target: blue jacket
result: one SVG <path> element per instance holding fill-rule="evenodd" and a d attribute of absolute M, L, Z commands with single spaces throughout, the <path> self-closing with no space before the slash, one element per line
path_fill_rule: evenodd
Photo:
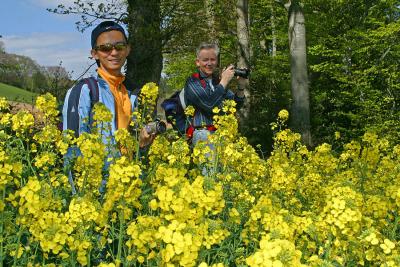
<path fill-rule="evenodd" d="M 62 113 L 63 117 L 63 130 L 71 129 L 71 119 L 72 121 L 79 120 L 76 128 L 72 127 L 75 132 L 78 137 L 81 133 L 86 132 L 90 133 L 92 121 L 92 108 L 93 102 L 97 102 L 91 99 L 90 90 L 87 83 L 82 82 L 67 91 Z M 102 138 L 104 143 L 108 145 L 109 139 L 113 145 L 115 142 L 114 137 L 114 133 L 117 129 L 117 124 L 114 97 L 106 81 L 98 75 L 96 77 L 92 77 L 97 81 L 98 91 L 98 102 L 103 103 L 112 113 L 112 119 L 110 127 L 107 126 L 102 128 Z M 129 92 L 132 108 L 132 112 L 134 111 L 137 105 L 137 96 L 135 95 L 128 88 L 128 94 Z M 77 108 L 71 107 L 71 103 L 77 103 Z"/>
<path fill-rule="evenodd" d="M 210 80 L 206 80 L 206 75 L 199 71 L 199 78 L 195 77 L 197 73 L 188 78 L 185 85 L 184 90 L 185 88 L 184 95 L 186 106 L 192 105 L 195 109 L 195 112 L 193 120 L 193 126 L 195 127 L 208 126 L 213 124 L 213 115 L 214 115 L 212 111 L 215 106 L 221 108 L 224 100 L 229 99 L 235 101 L 237 105 L 236 108 L 239 109 L 243 106 L 245 97 L 239 97 L 231 91 L 224 88 L 216 79 Z"/>
<path fill-rule="evenodd" d="M 92 106 L 97 102 L 103 103 L 112 113 L 112 120 L 110 125 L 103 127 L 102 132 L 102 140 L 104 144 L 108 144 L 115 145 L 115 140 L 114 133 L 117 129 L 117 124 L 114 97 L 107 82 L 98 75 L 89 79 L 83 80 L 69 90 L 66 95 L 62 112 L 63 126 L 63 130 L 71 129 L 75 132 L 75 136 L 79 136 L 81 133 L 86 132 L 90 133 L 93 121 Z M 70 147 L 64 157 L 64 163 L 67 167 L 74 155 L 77 156 L 81 155 L 80 150 L 76 147 Z M 133 112 L 137 106 L 137 96 L 132 93 L 132 91 L 128 90 Z M 76 190 L 74 184 L 72 172 L 69 169 L 68 174 L 68 178 L 71 185 L 73 194 L 75 194 Z M 101 193 L 104 189 L 106 181 L 106 176 L 103 181 L 100 189 Z M 105 161 L 104 169 L 108 169 L 110 162 L 106 160 Z M 93 91 L 96 91 L 96 96 L 93 98 Z M 91 84 L 92 92 L 88 85 L 88 84 Z M 90 83 L 95 81 L 95 84 Z M 109 153 L 107 157 L 111 156 Z"/>

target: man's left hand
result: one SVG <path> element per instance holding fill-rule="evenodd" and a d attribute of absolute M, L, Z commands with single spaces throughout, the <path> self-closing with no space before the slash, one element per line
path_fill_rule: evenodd
<path fill-rule="evenodd" d="M 149 134 L 145 128 L 142 128 L 139 135 L 139 147 L 142 148 L 147 146 L 151 144 L 154 140 L 156 135 L 154 134 Z"/>

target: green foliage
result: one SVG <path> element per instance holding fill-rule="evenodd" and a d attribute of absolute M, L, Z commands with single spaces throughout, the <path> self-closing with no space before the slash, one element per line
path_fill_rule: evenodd
<path fill-rule="evenodd" d="M 236 60 L 236 41 L 233 33 L 236 26 L 234 21 L 226 19 L 226 16 L 235 17 L 233 1 L 210 1 L 214 4 L 211 5 L 212 11 L 215 15 L 215 20 L 214 25 L 218 34 L 218 39 L 214 40 L 210 35 L 209 28 L 205 26 L 211 18 L 205 17 L 206 12 L 204 3 L 200 2 L 192 3 L 184 1 L 179 6 L 181 12 L 187 12 L 191 14 L 189 21 L 186 17 L 179 16 L 173 18 L 175 22 L 170 21 L 169 26 L 177 23 L 178 27 L 174 37 L 169 40 L 165 47 L 166 54 L 164 54 L 165 64 L 163 71 L 166 75 L 167 84 L 171 91 L 180 90 L 184 85 L 186 80 L 196 69 L 195 61 L 196 57 L 196 49 L 201 42 L 217 42 L 220 48 L 219 65 L 219 71 L 230 64 L 235 64 Z M 167 3 L 171 1 L 163 1 L 163 8 L 165 9 Z M 182 29 L 182 25 L 186 25 L 187 29 Z M 183 18 L 184 22 L 181 21 Z"/>
<path fill-rule="evenodd" d="M 34 61 L 30 58 L 25 56 L 18 55 L 5 53 L 0 53 L 0 60 L 1 64 L 0 69 L 0 81 L 9 84 L 22 88 L 26 90 L 33 91 L 34 86 L 32 76 L 35 73 L 40 72 L 40 66 Z"/>
<path fill-rule="evenodd" d="M 31 103 L 33 103 L 35 98 L 36 98 L 36 94 L 22 89 L 20 88 L 9 85 L 2 83 L 0 83 L 0 97 L 5 97 L 10 100 L 13 101 Z"/>
<path fill-rule="evenodd" d="M 50 92 L 56 96 L 59 101 L 62 101 L 67 90 L 72 84 L 70 74 L 66 71 L 61 62 L 58 66 L 49 66 L 45 67 L 38 65 L 35 61 L 28 57 L 14 54 L 2 53 L 0 51 L 0 81 L 6 84 L 14 86 L 31 92 L 35 94 Z M 29 95 L 28 99 L 22 97 L 22 101 L 27 102 L 25 101 L 33 102 Z M 10 97 L 14 98 L 13 94 L 22 94 L 17 91 L 15 93 L 11 93 Z"/>
<path fill-rule="evenodd" d="M 284 7 L 278 4 L 275 1 L 265 0 L 250 3 L 251 31 L 250 35 L 251 39 L 252 54 L 251 63 L 251 84 L 250 89 L 251 93 L 250 102 L 250 113 L 248 122 L 241 122 L 246 127 L 241 127 L 252 145 L 261 144 L 263 151 L 269 152 L 272 147 L 272 132 L 269 125 L 274 121 L 278 112 L 283 108 L 288 109 L 290 102 L 290 73 L 288 43 L 287 28 L 287 12 Z M 273 45 L 276 49 L 276 53 L 273 52 Z M 275 37 L 275 43 L 272 41 Z"/>
<path fill-rule="evenodd" d="M 185 84 L 186 79 L 196 70 L 194 62 L 195 62 L 195 53 L 193 52 L 191 53 L 189 52 L 184 54 L 168 54 L 166 57 L 166 62 L 165 73 L 167 76 L 167 83 L 170 88 L 172 88 L 172 92 L 181 89 Z"/>
<path fill-rule="evenodd" d="M 399 64 L 400 51 L 399 0 L 343 0 L 339 1 L 317 0 L 296 1 L 303 6 L 307 38 L 307 57 L 310 88 L 311 125 L 314 145 L 324 142 L 339 142 L 335 137 L 335 132 L 340 132 L 341 136 L 340 143 L 359 137 L 368 128 L 381 135 L 387 135 L 392 142 L 400 141 L 399 108 L 400 95 L 399 88 Z M 269 126 L 282 108 L 290 109 L 291 102 L 290 83 L 290 60 L 288 40 L 288 13 L 284 5 L 288 1 L 278 0 L 249 1 L 251 50 L 251 95 L 248 99 L 250 107 L 248 120 L 240 122 L 242 131 L 251 144 L 262 144 L 262 151 L 270 151 L 272 147 L 272 133 Z M 167 97 L 171 92 L 182 88 L 186 79 L 195 68 L 194 61 L 195 50 L 200 42 L 216 40 L 221 47 L 220 68 L 237 63 L 237 51 L 238 45 L 236 23 L 236 0 L 181 1 L 175 0 L 160 0 L 153 3 L 159 3 L 160 11 L 160 34 L 150 30 L 139 33 L 162 43 L 164 82 L 164 93 Z M 108 0 L 103 5 L 103 9 L 97 8 L 93 1 L 77 1 L 71 10 L 79 12 L 87 16 L 83 21 L 88 26 L 88 17 L 99 18 L 112 17 L 133 27 L 137 21 L 128 19 L 127 14 L 117 17 L 116 7 L 122 10 L 136 1 L 127 1 L 125 6 L 111 6 L 114 1 Z M 137 15 L 146 14 L 141 8 L 126 10 Z M 68 7 L 62 7 L 55 13 L 68 12 Z M 233 81 L 229 88 L 235 90 L 236 85 Z M 162 70 L 153 69 L 154 75 Z M 80 9 L 81 3 L 86 9 Z M 150 51 L 150 47 L 143 47 Z"/>
<path fill-rule="evenodd" d="M 374 129 L 377 133 L 389 136 L 392 141 L 400 140 L 399 132 L 400 126 L 398 122 L 399 112 L 398 103 L 400 95 L 399 88 L 399 68 L 398 64 L 400 56 L 399 36 L 400 26 L 398 19 L 399 9 L 399 1 L 370 1 L 366 3 L 362 1 L 343 2 L 329 5 L 318 3 L 308 8 L 320 11 L 308 19 L 312 33 L 309 34 L 309 49 L 310 58 L 312 106 L 314 135 L 318 142 L 332 140 L 334 131 L 340 131 L 345 141 L 358 136 L 367 129 Z"/>

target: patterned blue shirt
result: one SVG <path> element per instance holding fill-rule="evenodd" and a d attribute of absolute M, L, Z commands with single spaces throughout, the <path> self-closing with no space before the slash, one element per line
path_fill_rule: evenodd
<path fill-rule="evenodd" d="M 214 80 L 208 79 L 204 73 L 199 72 L 200 79 L 193 75 L 187 79 L 184 89 L 185 89 L 184 94 L 186 106 L 192 105 L 195 109 L 195 112 L 193 120 L 193 125 L 195 128 L 197 127 L 213 125 L 213 114 L 212 110 L 216 107 L 222 108 L 223 101 L 227 99 L 233 100 L 237 103 L 236 108 L 240 109 L 243 105 L 245 97 L 239 97 L 230 90 L 225 89 L 222 85 L 218 83 Z"/>

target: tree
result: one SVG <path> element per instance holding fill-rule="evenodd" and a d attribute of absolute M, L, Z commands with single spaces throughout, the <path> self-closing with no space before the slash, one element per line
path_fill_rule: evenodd
<path fill-rule="evenodd" d="M 132 48 L 131 52 L 127 59 L 127 79 L 130 80 L 134 88 L 139 88 L 148 82 L 154 82 L 159 83 L 161 75 L 163 61 L 162 50 L 161 17 L 160 0 L 128 0 L 128 15 L 125 20 L 128 21 L 129 43 L 131 44 Z"/>
<path fill-rule="evenodd" d="M 208 28 L 208 35 L 210 39 L 210 43 L 211 41 L 219 46 L 218 33 L 216 22 L 215 9 L 216 4 L 216 0 L 205 0 L 204 3 L 204 7 L 206 11 L 206 21 Z"/>
<path fill-rule="evenodd" d="M 400 140 L 398 119 L 399 115 L 398 105 L 400 98 L 399 82 L 400 38 L 399 13 L 400 1 L 395 0 L 389 1 L 364 1 L 359 0 L 336 3 L 317 1 L 312 1 L 306 9 L 310 15 L 307 20 L 314 33 L 308 35 L 310 65 L 312 113 L 313 137 L 319 142 L 332 142 L 334 132 L 339 132 L 341 136 L 340 142 L 346 142 L 361 135 L 367 130 L 372 130 L 381 135 L 385 135 L 395 142 Z"/>
<path fill-rule="evenodd" d="M 49 92 L 53 94 L 57 99 L 60 102 L 64 100 L 67 91 L 73 84 L 73 80 L 72 82 L 71 76 L 62 65 L 61 61 L 58 66 L 49 66 L 45 68 L 45 72 L 44 72 L 46 77 L 47 83 L 45 92 Z"/>
<path fill-rule="evenodd" d="M 40 94 L 43 94 L 48 91 L 48 81 L 46 75 L 45 75 L 43 70 L 38 70 L 34 72 L 31 77 L 32 81 L 31 88 L 32 86 L 32 91 L 34 91 Z"/>
<path fill-rule="evenodd" d="M 0 41 L 0 53 L 5 53 L 5 46 L 3 41 Z"/>
<path fill-rule="evenodd" d="M 99 20 L 113 20 L 126 25 L 128 29 L 129 37 L 128 41 L 132 49 L 130 54 L 127 59 L 127 81 L 130 88 L 139 88 L 145 83 L 151 81 L 158 83 L 160 79 L 163 59 L 162 56 L 162 40 L 160 28 L 161 27 L 160 0 L 129 0 L 125 1 L 119 0 L 107 0 L 97 5 L 92 1 L 76 0 L 72 6 L 59 5 L 57 8 L 48 10 L 57 14 L 81 14 L 81 21 L 76 22 L 78 30 L 83 31 L 95 24 Z"/>
<path fill-rule="evenodd" d="M 0 69 L 0 81 L 11 85 L 35 92 L 35 88 L 32 81 L 32 77 L 36 72 L 40 72 L 40 67 L 35 61 L 28 57 L 14 54 L 0 53 L 0 60 L 1 64 Z"/>
<path fill-rule="evenodd" d="M 238 41 L 237 52 L 237 67 L 242 68 L 250 69 L 250 37 L 249 14 L 249 9 L 248 0 L 237 0 L 236 6 L 237 16 L 237 37 Z M 249 79 L 239 79 L 238 84 L 239 90 L 244 90 L 245 95 L 248 99 L 250 98 L 249 83 Z M 242 122 L 248 119 L 249 113 L 249 100 L 245 105 L 240 111 Z"/>
<path fill-rule="evenodd" d="M 243 62 L 248 63 L 251 68 L 249 107 L 245 128 L 241 122 L 241 129 L 252 144 L 262 143 L 264 151 L 271 151 L 272 139 L 271 123 L 282 108 L 291 109 L 291 128 L 302 133 L 303 139 L 307 144 L 326 142 L 332 143 L 333 133 L 337 131 L 341 133 L 343 142 L 361 135 L 368 128 L 400 138 L 399 115 L 399 65 L 400 49 L 399 14 L 400 0 L 347 0 L 339 1 L 317 0 L 259 0 L 255 1 L 237 0 L 205 0 L 201 1 L 153 0 L 148 2 L 107 0 L 100 8 L 91 1 L 76 0 L 72 10 L 89 16 L 79 26 L 81 27 L 98 19 L 113 19 L 126 24 L 132 36 L 136 34 L 138 39 L 133 61 L 128 62 L 127 76 L 139 84 L 151 79 L 156 81 L 163 65 L 167 87 L 171 90 L 181 89 L 186 79 L 194 70 L 194 51 L 200 42 L 215 40 L 221 48 L 220 66 L 224 67 L 235 62 L 239 68 Z M 119 12 L 111 5 L 122 1 Z M 143 71 L 138 78 L 131 76 L 147 68 L 149 72 Z M 152 8 L 159 17 L 148 14 Z M 142 55 L 145 63 L 137 63 Z M 143 66 L 135 71 L 133 65 Z M 232 83 L 233 90 L 236 84 Z"/>
<path fill-rule="evenodd" d="M 59 5 L 56 9 L 49 9 L 49 11 L 59 14 L 81 14 L 82 21 L 75 22 L 79 30 L 83 31 L 94 24 L 98 20 L 108 19 L 123 23 L 127 26 L 129 34 L 129 42 L 132 48 L 132 51 L 127 60 L 127 79 L 134 88 L 140 87 L 146 82 L 151 81 L 159 83 L 163 64 L 163 53 L 167 53 L 171 50 L 175 52 L 182 47 L 182 42 L 176 45 L 177 40 L 189 41 L 191 39 L 185 37 L 191 30 L 198 20 L 194 19 L 188 20 L 185 16 L 192 13 L 199 13 L 199 4 L 185 1 L 173 0 L 106 0 L 96 6 L 93 1 L 76 0 L 72 6 Z M 179 39 L 176 35 L 180 35 Z"/>
<path fill-rule="evenodd" d="M 293 101 L 291 111 L 291 123 L 293 128 L 301 133 L 303 142 L 311 147 L 310 115 L 309 84 L 307 69 L 306 35 L 305 28 L 305 20 L 303 10 L 299 2 L 294 0 L 287 3 L 289 25 L 288 30 L 290 54 L 291 78 L 291 89 Z"/>

